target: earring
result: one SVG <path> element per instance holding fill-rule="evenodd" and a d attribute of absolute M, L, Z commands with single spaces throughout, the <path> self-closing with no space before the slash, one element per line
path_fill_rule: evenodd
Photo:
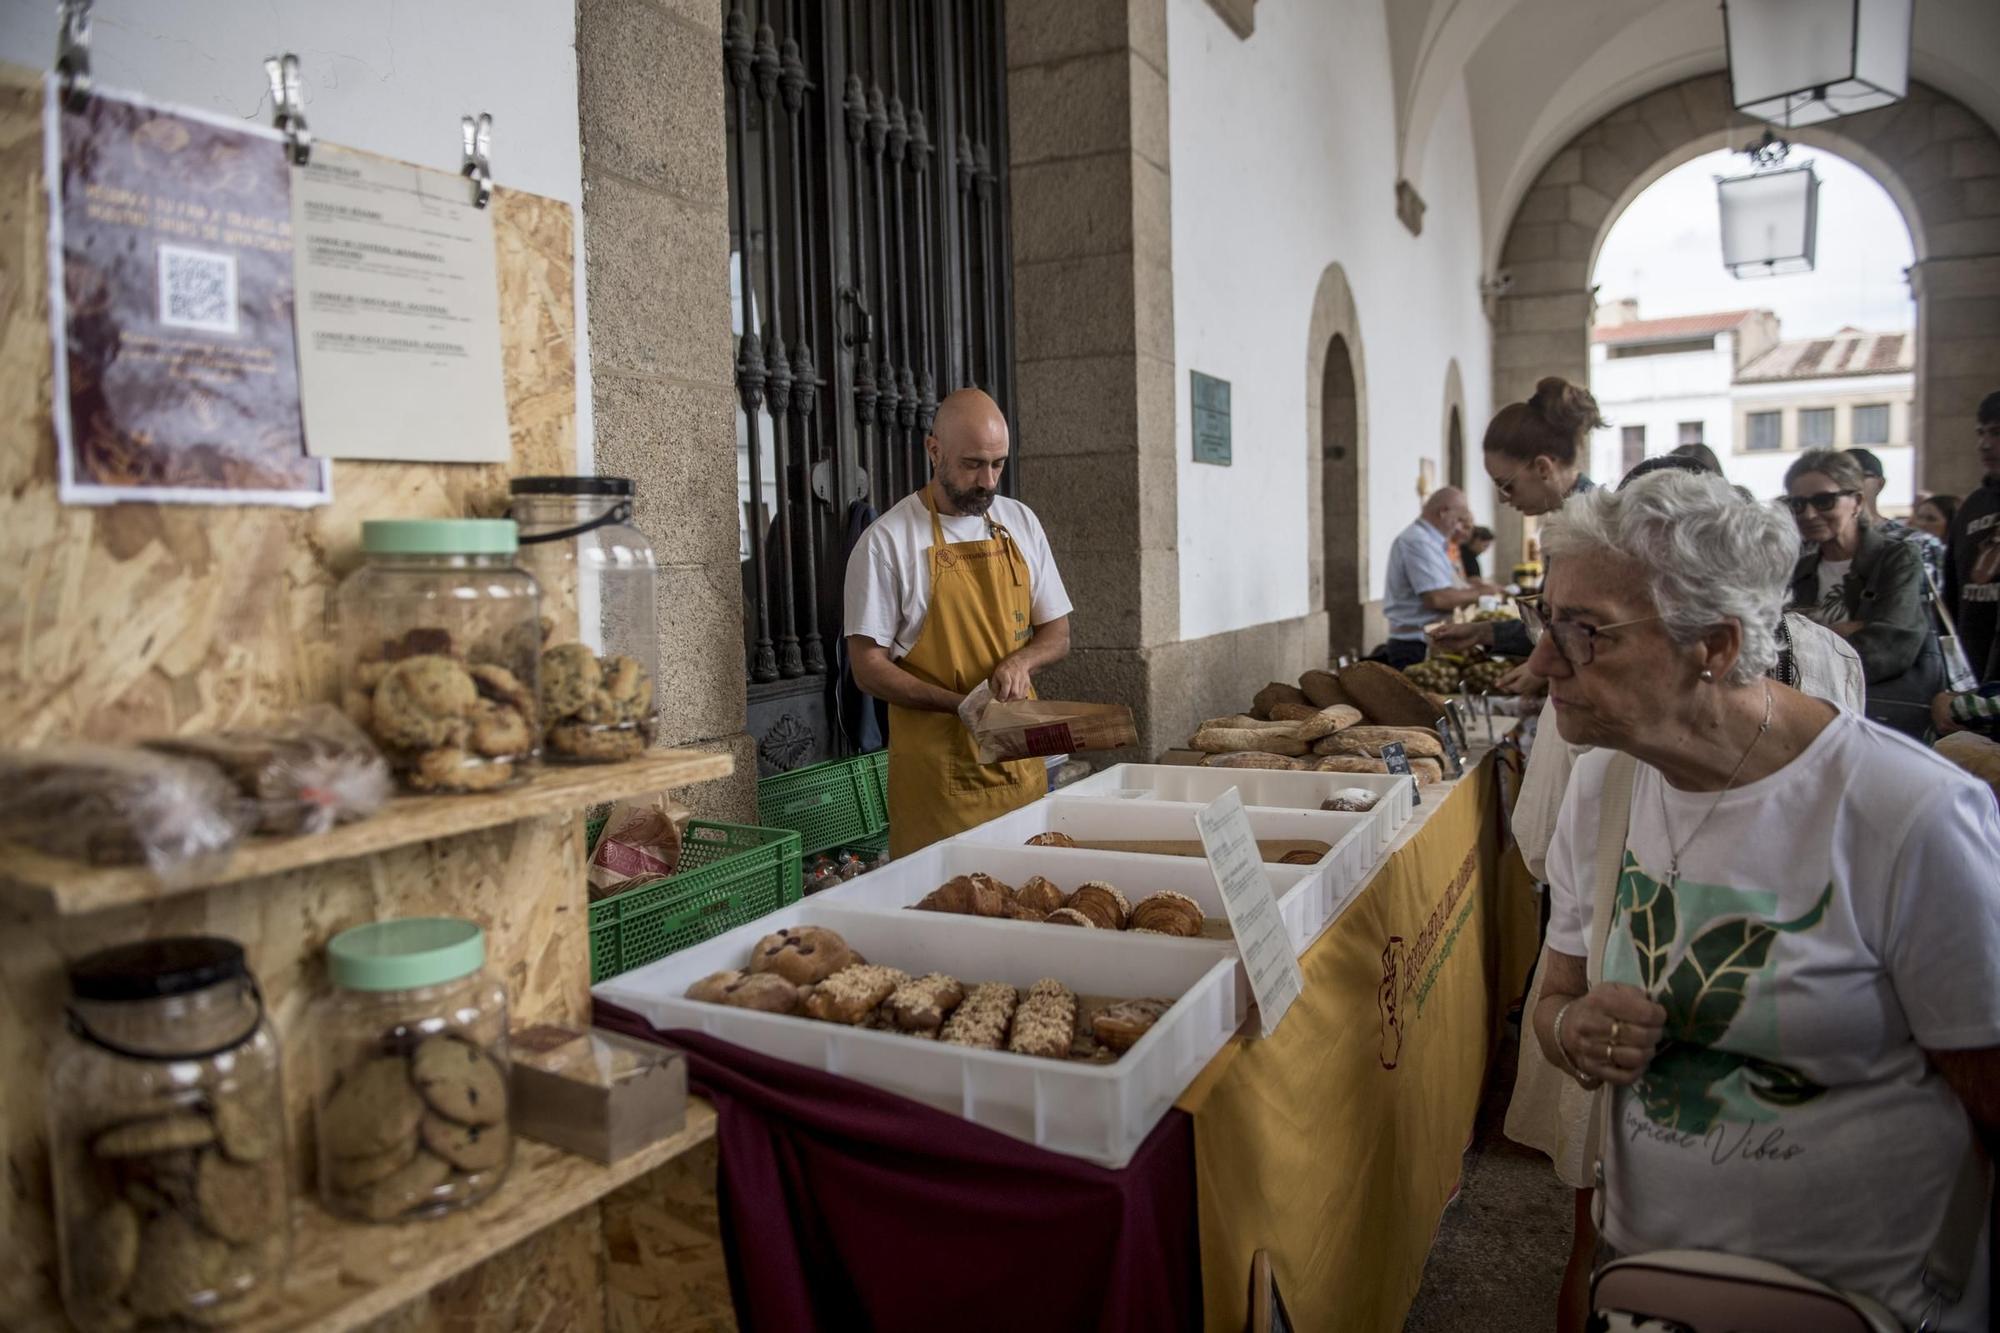
<path fill-rule="evenodd" d="M 1702 681 L 1714 681 L 1714 673 L 1710 670 L 1703 669 L 1699 674 Z"/>

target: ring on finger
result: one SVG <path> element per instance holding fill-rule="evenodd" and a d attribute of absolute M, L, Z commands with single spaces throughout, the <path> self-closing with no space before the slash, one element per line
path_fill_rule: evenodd
<path fill-rule="evenodd" d="M 1603 1063 L 1608 1066 L 1615 1064 L 1613 1042 L 1606 1041 L 1604 1050 Z"/>
<path fill-rule="evenodd" d="M 1610 1038 L 1610 1042 L 1615 1045 L 1618 1042 L 1622 1032 L 1622 1021 L 1614 1018 L 1611 1029 Z"/>

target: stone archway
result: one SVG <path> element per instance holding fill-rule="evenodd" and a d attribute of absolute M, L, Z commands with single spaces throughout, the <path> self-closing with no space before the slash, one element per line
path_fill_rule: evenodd
<path fill-rule="evenodd" d="M 1454 357 L 1448 362 L 1444 389 L 1443 458 L 1444 484 L 1463 489 L 1466 483 L 1464 434 L 1465 396 L 1461 371 Z"/>
<path fill-rule="evenodd" d="M 1962 104 L 1926 85 L 1912 83 L 1905 102 L 1791 133 L 1794 142 L 1835 152 L 1870 171 L 1896 201 L 1909 225 L 1917 259 L 1910 274 L 1917 305 L 1915 442 L 1920 485 L 1961 494 L 1978 482 L 1979 470 L 1968 438 L 1978 398 L 2000 385 L 2000 136 Z M 1553 154 L 1523 198 L 1501 243 L 1497 271 L 1506 288 L 1495 300 L 1493 402 L 1524 400 L 1544 374 L 1588 381 L 1588 330 L 1594 311 L 1591 275 L 1599 245 L 1623 206 L 1666 171 L 1706 151 L 1750 142 L 1759 129 L 1730 107 L 1726 76 L 1714 73 L 1660 89 L 1605 116 Z M 1519 518 L 1510 515 L 1500 543 L 1518 542 Z"/>
<path fill-rule="evenodd" d="M 1368 440 L 1365 360 L 1354 299 L 1343 270 L 1338 263 L 1327 266 L 1316 289 L 1309 324 L 1306 364 L 1308 449 L 1308 506 L 1309 606 L 1326 611 L 1329 655 L 1365 647 L 1364 605 L 1368 600 Z"/>

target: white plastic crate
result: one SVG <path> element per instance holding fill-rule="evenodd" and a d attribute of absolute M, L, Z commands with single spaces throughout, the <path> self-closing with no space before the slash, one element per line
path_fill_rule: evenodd
<path fill-rule="evenodd" d="M 848 883 L 819 893 L 814 900 L 866 911 L 904 912 L 939 885 L 958 875 L 983 872 L 1015 887 L 1040 874 L 1068 892 L 1091 879 L 1117 886 L 1133 904 L 1154 893 L 1171 890 L 1193 899 L 1210 919 L 1226 922 L 1227 911 L 1206 860 L 1145 856 L 1077 849 L 1004 846 L 946 841 Z M 1313 937 L 1322 921 L 1315 921 L 1327 896 L 1321 891 L 1319 867 L 1267 866 L 1282 918 L 1296 955 Z M 1107 941 L 1134 940 L 1235 956 L 1234 938 L 1171 939 L 1106 931 L 1098 937 Z M 1251 1001 L 1247 977 L 1239 967 L 1236 979 L 1236 1018 L 1247 1017 Z M 1030 934 L 1030 941 L 1058 927 L 1002 919 L 993 924 Z"/>
<path fill-rule="evenodd" d="M 592 993 L 645 1016 L 656 1028 L 692 1028 L 749 1049 L 883 1088 L 1056 1152 L 1121 1168 L 1195 1075 L 1237 1030 L 1233 991 L 1237 960 L 1175 940 L 1111 939 L 1091 930 L 1051 928 L 1033 934 L 1002 922 L 926 913 L 864 912 L 826 901 L 821 895 L 602 983 Z M 1111 1065 L 1085 1065 L 966 1048 L 831 1023 L 690 1001 L 683 994 L 693 982 L 714 971 L 743 966 L 758 938 L 785 925 L 816 924 L 836 930 L 871 961 L 919 973 L 937 969 L 967 981 L 999 981 L 1025 988 L 1041 977 L 1055 977 L 1082 995 L 1172 999 L 1174 1005 L 1132 1049 Z"/>
<path fill-rule="evenodd" d="M 1335 911 L 1349 898 L 1376 862 L 1374 814 L 1254 808 L 1245 810 L 1254 835 L 1260 839 L 1316 839 L 1331 844 L 1331 851 L 1289 892 L 1279 907 L 1296 952 L 1302 952 L 1325 928 Z M 1053 830 L 1090 840 L 1199 840 L 1198 805 L 1073 797 L 1065 793 L 1046 798 L 962 833 L 943 845 L 1024 848 L 1028 837 Z M 1099 851 L 1127 863 L 1186 862 L 1205 867 L 1202 858 Z M 1271 864 L 1265 867 L 1272 872 L 1294 868 Z"/>
<path fill-rule="evenodd" d="M 1118 764 L 1064 788 L 1063 797 L 1209 804 L 1234 786 L 1246 807 L 1316 810 L 1336 791 L 1355 787 L 1377 793 L 1379 799 L 1371 812 L 1375 827 L 1375 854 L 1381 855 L 1415 810 L 1412 779 L 1399 775 L 1300 772 L 1276 770 L 1224 769 L 1182 765 Z"/>

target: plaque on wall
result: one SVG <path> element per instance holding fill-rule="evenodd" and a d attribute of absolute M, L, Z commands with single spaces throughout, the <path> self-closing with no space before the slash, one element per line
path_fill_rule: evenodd
<path fill-rule="evenodd" d="M 1231 382 L 1191 370 L 1191 422 L 1194 462 L 1228 467 L 1232 462 Z"/>

